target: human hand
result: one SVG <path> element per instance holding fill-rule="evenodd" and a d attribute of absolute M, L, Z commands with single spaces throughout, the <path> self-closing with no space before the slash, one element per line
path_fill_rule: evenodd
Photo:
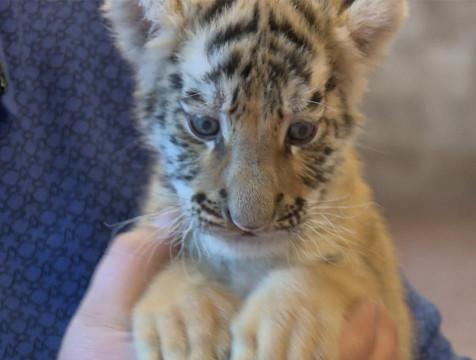
<path fill-rule="evenodd" d="M 396 327 L 382 306 L 366 301 L 361 303 L 352 311 L 351 315 L 343 327 L 340 334 L 340 360 L 401 360 L 401 355 L 398 346 L 398 336 Z"/>
<path fill-rule="evenodd" d="M 136 360 L 132 341 L 131 324 L 131 316 L 132 310 L 151 278 L 169 259 L 170 247 L 164 243 L 154 247 L 151 252 L 144 254 L 141 250 L 144 246 L 144 242 L 153 238 L 161 230 L 153 227 L 144 227 L 121 235 L 114 239 L 95 271 L 91 284 L 68 328 L 62 342 L 58 360 L 81 360 L 85 359 L 98 360 Z M 382 308 L 369 302 L 365 302 L 356 307 L 342 329 L 340 337 L 341 360 L 400 360 L 395 326 Z"/>
<path fill-rule="evenodd" d="M 96 269 L 89 287 L 76 313 L 69 324 L 58 355 L 58 360 L 135 360 L 131 329 L 131 317 L 132 309 L 151 279 L 168 261 L 171 253 L 170 246 L 165 243 L 150 243 L 153 239 L 165 237 L 163 229 L 155 227 L 142 227 L 132 231 L 119 235 L 112 242 Z M 163 222 L 173 221 L 165 218 L 158 219 Z"/>

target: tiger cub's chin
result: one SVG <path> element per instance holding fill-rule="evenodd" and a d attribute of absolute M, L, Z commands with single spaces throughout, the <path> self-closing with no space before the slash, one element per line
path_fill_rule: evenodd
<path fill-rule="evenodd" d="M 233 260 L 256 258 L 274 256 L 285 256 L 289 247 L 289 237 L 279 233 L 259 234 L 253 234 L 239 233 L 224 235 L 216 235 L 199 233 L 196 238 L 202 242 L 202 247 L 207 250 L 209 254 L 213 254 Z M 201 245 L 197 244 L 195 248 L 199 249 Z"/>

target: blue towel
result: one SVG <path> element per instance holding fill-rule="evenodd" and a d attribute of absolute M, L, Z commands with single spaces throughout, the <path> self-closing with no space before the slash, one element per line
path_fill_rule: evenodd
<path fill-rule="evenodd" d="M 0 58 L 8 78 L 8 93 L 2 98 L 0 111 L 0 360 L 49 360 L 54 358 L 64 331 L 86 289 L 93 270 L 109 242 L 111 230 L 107 225 L 131 218 L 138 212 L 137 201 L 141 196 L 147 173 L 148 154 L 139 146 L 131 115 L 132 78 L 127 66 L 121 61 L 106 31 L 98 10 L 99 0 L 70 1 L 0 0 Z M 457 358 L 440 332 L 440 316 L 436 308 L 409 288 L 409 301 L 420 329 L 416 359 L 448 360 Z"/>

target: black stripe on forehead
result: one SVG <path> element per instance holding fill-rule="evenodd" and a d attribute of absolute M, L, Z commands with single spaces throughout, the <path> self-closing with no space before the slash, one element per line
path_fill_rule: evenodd
<path fill-rule="evenodd" d="M 273 82 L 279 81 L 280 82 L 284 82 L 287 80 L 288 74 L 288 70 L 284 61 L 278 61 L 274 59 L 270 58 L 268 61 L 268 81 Z"/>
<path fill-rule="evenodd" d="M 311 56 L 283 47 L 282 48 L 278 42 L 277 44 L 277 39 L 270 39 L 269 50 L 271 53 L 282 57 L 283 61 L 282 62 L 283 64 L 287 64 L 289 72 L 292 72 L 303 79 L 307 83 L 309 83 L 312 74 L 310 68 L 309 70 L 309 65 L 312 60 Z"/>
<path fill-rule="evenodd" d="M 258 28 L 260 13 L 258 2 L 256 1 L 252 17 L 246 21 L 247 20 L 242 20 L 229 26 L 224 29 L 220 30 L 209 42 L 207 46 L 207 53 L 209 54 L 213 51 L 230 42 L 237 41 L 243 38 L 248 35 L 258 33 Z"/>
<path fill-rule="evenodd" d="M 253 63 L 249 62 L 248 63 L 243 69 L 240 74 L 243 79 L 246 80 L 250 74 L 252 68 L 252 64 Z"/>
<path fill-rule="evenodd" d="M 233 104 L 237 102 L 235 101 L 237 101 L 240 89 L 239 87 L 236 87 L 233 93 L 232 99 L 231 102 Z"/>
<path fill-rule="evenodd" d="M 236 1 L 237 0 L 215 0 L 213 4 L 205 10 L 204 14 L 203 15 L 203 21 L 209 23 L 210 23 L 215 19 L 222 15 L 226 10 L 231 8 Z"/>
<path fill-rule="evenodd" d="M 236 87 L 233 92 L 232 99 L 230 105 L 231 106 L 229 112 L 230 115 L 234 114 L 238 108 L 238 96 L 240 92 L 240 88 L 238 87 Z"/>
<path fill-rule="evenodd" d="M 224 62 L 218 65 L 211 71 L 206 73 L 202 78 L 206 81 L 208 80 L 213 82 L 217 82 L 220 77 L 224 75 L 231 77 L 236 73 L 240 65 L 242 56 L 240 51 L 235 49 L 229 55 Z"/>
<path fill-rule="evenodd" d="M 242 55 L 241 54 L 238 50 L 234 50 L 230 55 L 227 60 L 223 67 L 225 74 L 230 77 L 235 73 L 240 64 Z"/>
<path fill-rule="evenodd" d="M 308 0 L 304 1 L 300 0 L 291 0 L 291 1 L 295 8 L 306 21 L 309 27 L 314 29 L 318 29 L 319 27 L 319 23 L 315 15 L 313 7 L 309 4 Z"/>
<path fill-rule="evenodd" d="M 310 40 L 304 34 L 296 32 L 292 25 L 288 20 L 284 19 L 277 20 L 273 11 L 270 11 L 269 16 L 269 29 L 279 37 L 287 39 L 290 42 L 294 44 L 300 49 L 304 49 L 314 54 L 314 49 L 312 44 Z"/>

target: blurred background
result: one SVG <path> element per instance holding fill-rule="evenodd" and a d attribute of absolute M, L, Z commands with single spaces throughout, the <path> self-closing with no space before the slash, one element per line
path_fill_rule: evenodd
<path fill-rule="evenodd" d="M 439 307 L 443 316 L 443 328 L 458 353 L 476 358 L 476 0 L 409 0 L 409 17 L 382 68 L 373 75 L 364 102 L 363 111 L 367 118 L 363 134 L 359 141 L 359 149 L 365 161 L 365 175 L 374 190 L 377 201 L 382 207 L 398 247 L 404 272 L 416 289 Z"/>

